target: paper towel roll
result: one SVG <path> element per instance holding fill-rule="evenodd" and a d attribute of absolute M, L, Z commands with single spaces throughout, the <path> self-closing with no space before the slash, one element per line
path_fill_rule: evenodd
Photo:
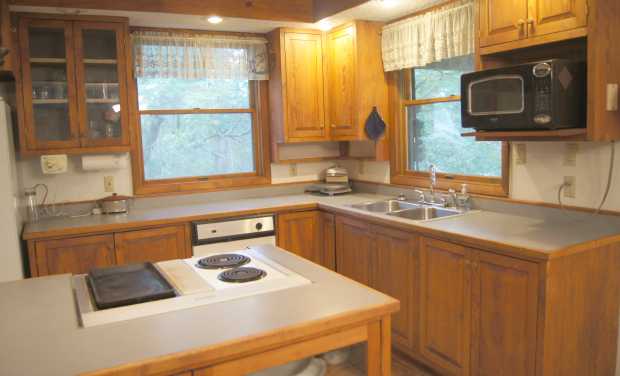
<path fill-rule="evenodd" d="M 126 155 L 90 155 L 88 156 L 82 156 L 82 169 L 85 171 L 95 171 L 117 169 L 127 168 L 127 159 Z"/>

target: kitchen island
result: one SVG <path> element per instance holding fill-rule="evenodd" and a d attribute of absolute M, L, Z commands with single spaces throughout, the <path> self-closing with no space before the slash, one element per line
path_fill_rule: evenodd
<path fill-rule="evenodd" d="M 400 309 L 398 301 L 290 253 L 271 246 L 255 247 L 260 253 L 313 282 L 307 285 L 194 308 L 83 329 L 79 324 L 70 275 L 53 276 L 0 284 L 0 339 L 0 375 L 68 375 L 83 374 L 106 375 L 242 375 L 306 357 L 358 343 L 367 342 L 368 354 L 367 361 L 368 375 L 390 375 L 391 344 L 390 329 L 390 315 Z"/>

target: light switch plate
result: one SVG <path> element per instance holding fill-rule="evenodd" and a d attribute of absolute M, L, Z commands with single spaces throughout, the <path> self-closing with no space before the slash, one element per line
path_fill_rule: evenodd
<path fill-rule="evenodd" d="M 616 84 L 607 84 L 607 102 L 606 107 L 607 111 L 618 111 L 619 103 L 619 86 L 616 82 Z"/>
<path fill-rule="evenodd" d="M 579 144 L 575 143 L 567 143 L 566 145 L 565 143 L 564 162 L 564 166 L 576 166 L 577 162 L 577 157 L 579 149 Z"/>
<path fill-rule="evenodd" d="M 43 155 L 40 160 L 42 172 L 45 174 L 57 174 L 66 173 L 68 168 L 68 160 L 67 155 Z"/>

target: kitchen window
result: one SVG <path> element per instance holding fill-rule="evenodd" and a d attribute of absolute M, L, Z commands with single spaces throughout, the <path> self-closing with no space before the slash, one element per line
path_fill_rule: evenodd
<path fill-rule="evenodd" d="M 135 187 L 138 194 L 216 189 L 226 187 L 266 184 L 270 183 L 267 136 L 268 121 L 264 118 L 266 107 L 266 73 L 266 45 L 263 39 L 221 35 L 142 31 L 135 31 L 133 35 L 138 109 L 135 134 L 139 140 L 135 148 L 134 175 L 138 174 Z"/>
<path fill-rule="evenodd" d="M 398 125 L 395 130 L 396 150 L 392 176 L 393 183 L 425 187 L 429 185 L 429 165 L 435 165 L 438 172 L 438 187 L 444 189 L 460 189 L 461 184 L 467 184 L 472 192 L 494 195 L 506 195 L 507 159 L 507 145 L 500 142 L 477 142 L 472 138 L 460 136 L 466 131 L 461 126 L 460 85 L 460 75 L 474 70 L 474 59 L 472 55 L 463 55 L 434 62 L 421 67 L 393 73 L 399 84 L 398 93 L 394 93 L 400 113 Z"/>

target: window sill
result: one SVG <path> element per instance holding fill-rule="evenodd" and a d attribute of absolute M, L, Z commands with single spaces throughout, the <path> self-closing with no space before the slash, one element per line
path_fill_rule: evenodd
<path fill-rule="evenodd" d="M 469 177 L 470 178 L 455 177 L 449 179 L 438 175 L 436 189 L 447 191 L 453 189 L 458 192 L 461 190 L 461 184 L 467 184 L 469 193 L 497 197 L 509 197 L 508 183 L 507 179 L 497 178 Z M 429 176 L 402 175 L 392 175 L 390 185 L 397 185 L 409 187 L 429 188 L 430 184 Z"/>
<path fill-rule="evenodd" d="M 134 184 L 134 195 L 138 197 L 165 195 L 204 193 L 217 191 L 254 188 L 271 185 L 271 177 L 253 176 L 251 177 L 220 178 L 202 181 L 183 181 L 173 182 L 169 181 L 163 182 L 146 182 L 141 185 Z"/>

